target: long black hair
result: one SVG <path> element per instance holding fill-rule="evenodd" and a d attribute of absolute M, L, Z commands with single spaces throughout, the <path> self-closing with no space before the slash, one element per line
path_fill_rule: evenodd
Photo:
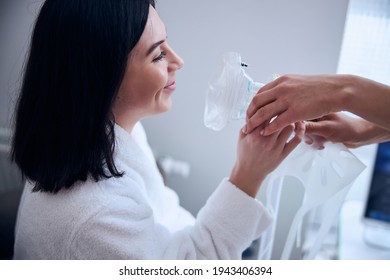
<path fill-rule="evenodd" d="M 103 178 L 118 177 L 123 175 L 115 166 L 113 156 L 115 141 L 113 115 L 111 109 L 124 75 L 128 56 L 142 35 L 149 13 L 149 5 L 155 6 L 154 0 L 46 0 L 41 9 L 36 21 L 31 41 L 29 57 L 26 65 L 20 94 L 15 113 L 15 125 L 11 152 L 12 160 L 16 162 L 25 177 L 35 183 L 33 191 L 57 192 L 63 188 L 70 188 L 78 181 L 85 181 L 90 176 L 97 181 Z"/>

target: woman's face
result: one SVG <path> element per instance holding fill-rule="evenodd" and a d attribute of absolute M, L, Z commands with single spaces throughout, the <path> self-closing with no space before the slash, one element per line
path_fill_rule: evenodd
<path fill-rule="evenodd" d="M 148 20 L 142 35 L 137 44 L 131 52 L 128 58 L 126 71 L 113 107 L 116 122 L 124 128 L 131 130 L 133 125 L 142 118 L 152 115 L 167 111 L 171 108 L 171 97 L 176 87 L 175 77 L 176 71 L 183 66 L 183 61 L 168 45 L 165 27 L 154 8 L 150 6 Z"/>

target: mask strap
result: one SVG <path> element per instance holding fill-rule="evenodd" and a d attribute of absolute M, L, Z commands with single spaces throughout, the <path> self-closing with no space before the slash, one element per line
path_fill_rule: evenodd
<path fill-rule="evenodd" d="M 274 220 L 274 221 L 268 228 L 261 236 L 259 247 L 258 255 L 258 259 L 263 259 L 267 260 L 271 259 L 272 252 L 274 241 L 275 232 L 276 226 L 276 222 L 278 218 L 279 205 L 280 199 L 284 178 L 285 177 L 276 177 L 274 173 L 271 173 L 267 178 L 267 179 L 263 184 L 265 188 L 266 192 L 266 207 L 269 211 Z"/>

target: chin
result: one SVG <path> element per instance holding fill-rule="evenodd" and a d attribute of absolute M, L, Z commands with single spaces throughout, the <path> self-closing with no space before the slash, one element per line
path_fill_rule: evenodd
<path fill-rule="evenodd" d="M 172 106 L 172 98 L 171 100 L 172 93 L 170 92 L 165 92 L 163 90 L 155 100 L 156 104 L 155 105 L 158 113 L 162 113 L 166 112 L 170 110 Z"/>
<path fill-rule="evenodd" d="M 169 111 L 172 107 L 172 100 L 170 96 L 166 98 L 165 98 L 162 103 L 161 106 L 162 111 L 164 112 Z"/>
<path fill-rule="evenodd" d="M 171 103 L 169 104 L 160 105 L 155 111 L 154 115 L 161 114 L 167 112 L 171 109 L 172 105 Z"/>
<path fill-rule="evenodd" d="M 168 103 L 170 104 L 167 104 L 164 108 L 163 112 L 167 112 L 167 111 L 171 110 L 172 106 L 172 103 Z"/>

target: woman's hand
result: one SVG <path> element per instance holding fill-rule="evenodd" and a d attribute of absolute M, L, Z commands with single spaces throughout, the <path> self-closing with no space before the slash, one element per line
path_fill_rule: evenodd
<path fill-rule="evenodd" d="M 230 180 L 232 183 L 252 197 L 255 197 L 259 189 L 262 182 L 269 173 L 273 171 L 292 150 L 300 143 L 303 138 L 305 130 L 305 125 L 301 122 L 299 122 L 294 125 L 289 125 L 277 132 L 268 136 L 259 135 L 262 127 L 257 128 L 247 135 L 240 131 L 237 150 L 237 158 L 236 163 L 231 173 Z M 288 140 L 294 131 L 295 129 L 295 135 L 289 142 Z"/>

